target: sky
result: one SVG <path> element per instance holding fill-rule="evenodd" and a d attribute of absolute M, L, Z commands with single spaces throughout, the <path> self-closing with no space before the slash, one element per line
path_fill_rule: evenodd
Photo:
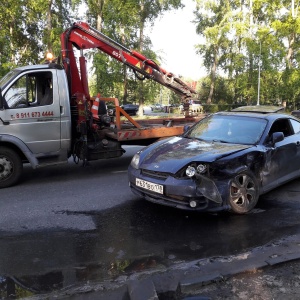
<path fill-rule="evenodd" d="M 195 45 L 201 42 L 200 36 L 196 34 L 196 25 L 190 22 L 194 19 L 193 12 L 195 8 L 195 2 L 188 0 L 184 0 L 185 9 L 175 10 L 167 12 L 160 18 L 156 20 L 154 26 L 147 32 L 153 44 L 153 51 L 157 54 L 162 57 L 161 67 L 170 72 L 178 76 L 179 75 L 196 80 L 206 75 L 207 75 L 200 56 L 196 54 Z"/>

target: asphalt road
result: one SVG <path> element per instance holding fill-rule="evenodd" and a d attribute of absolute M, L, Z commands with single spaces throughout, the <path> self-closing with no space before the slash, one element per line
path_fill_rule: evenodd
<path fill-rule="evenodd" d="M 128 166 L 133 155 L 141 147 L 127 147 L 126 152 L 121 158 L 106 160 L 102 160 L 91 162 L 88 167 L 84 167 L 80 164 L 75 164 L 71 158 L 68 164 L 61 165 L 32 170 L 29 165 L 25 165 L 23 175 L 20 183 L 16 186 L 0 190 L 0 209 L 1 213 L 0 226 L 0 235 L 6 234 L 11 235 L 17 233 L 40 230 L 64 229 L 85 230 L 91 230 L 95 229 L 94 222 L 87 216 L 67 216 L 61 217 L 67 212 L 81 212 L 102 211 L 130 201 L 133 197 L 129 191 L 126 174 Z"/>
<path fill-rule="evenodd" d="M 4 295 L 10 285 L 12 290 L 18 285 L 25 295 L 48 292 L 82 284 L 88 281 L 101 281 L 125 274 L 132 274 L 142 271 L 155 269 L 162 270 L 172 265 L 197 259 L 230 255 L 236 255 L 245 251 L 300 232 L 300 180 L 296 180 L 261 197 L 257 207 L 251 214 L 239 216 L 226 213 L 218 214 L 194 214 L 163 207 L 146 202 L 131 193 L 127 181 L 127 167 L 133 155 L 140 147 L 127 147 L 125 155 L 121 158 L 102 161 L 96 161 L 85 167 L 73 163 L 36 170 L 25 167 L 23 179 L 18 186 L 0 190 L 0 296 Z"/>

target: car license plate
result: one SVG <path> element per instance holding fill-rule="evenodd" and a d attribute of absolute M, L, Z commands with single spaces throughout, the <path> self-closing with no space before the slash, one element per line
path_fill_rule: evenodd
<path fill-rule="evenodd" d="M 158 193 L 163 194 L 163 185 L 153 183 L 148 181 L 142 180 L 138 178 L 136 178 L 136 186 Z"/>

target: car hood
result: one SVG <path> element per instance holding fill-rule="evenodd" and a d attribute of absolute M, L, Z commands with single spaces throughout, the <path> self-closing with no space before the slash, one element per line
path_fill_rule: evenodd
<path fill-rule="evenodd" d="M 189 163 L 194 161 L 205 162 L 212 162 L 221 158 L 242 150 L 249 148 L 251 145 L 232 144 L 216 142 L 209 142 L 181 137 L 174 137 L 151 145 L 144 150 L 141 155 L 140 168 L 161 172 L 175 173 Z"/>

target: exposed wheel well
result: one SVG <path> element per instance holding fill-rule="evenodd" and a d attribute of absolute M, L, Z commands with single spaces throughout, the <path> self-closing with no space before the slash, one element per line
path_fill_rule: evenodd
<path fill-rule="evenodd" d="M 20 157 L 23 163 L 28 162 L 28 161 L 26 157 L 22 151 L 15 145 L 11 143 L 7 142 L 1 142 L 0 145 L 0 147 L 6 147 L 11 149 L 15 151 Z"/>

